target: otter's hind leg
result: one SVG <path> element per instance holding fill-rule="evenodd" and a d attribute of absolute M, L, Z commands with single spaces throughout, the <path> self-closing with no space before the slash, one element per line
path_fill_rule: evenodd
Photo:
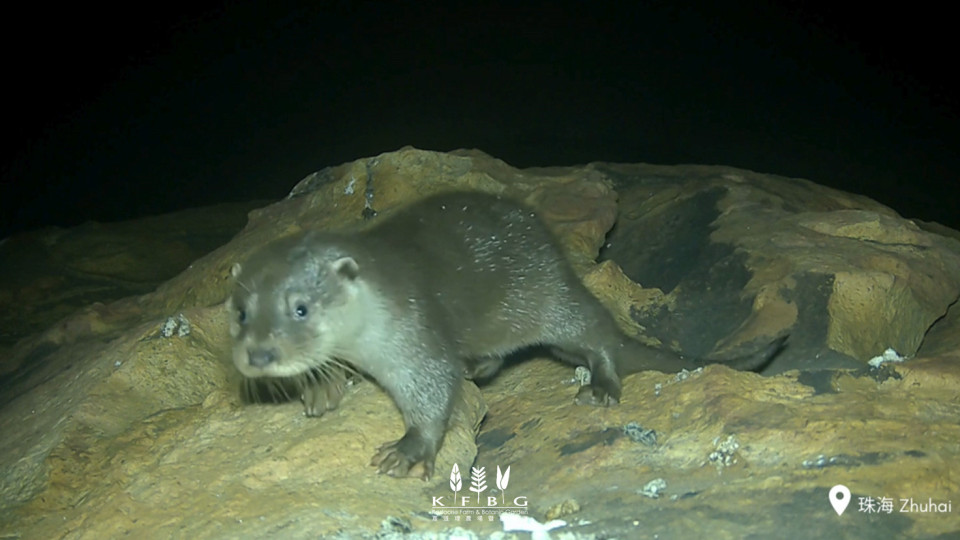
<path fill-rule="evenodd" d="M 598 406 L 610 406 L 618 404 L 621 396 L 621 384 L 614 360 L 602 347 L 588 348 L 581 344 L 565 343 L 550 346 L 551 352 L 559 359 L 576 366 L 586 366 L 591 372 L 591 383 L 580 388 L 576 398 L 577 404 L 586 404 Z"/>
<path fill-rule="evenodd" d="M 472 380 L 485 380 L 490 378 L 498 372 L 504 363 L 504 359 L 502 355 L 487 355 L 474 359 L 468 359 L 465 363 L 466 367 L 464 371 L 465 378 Z"/>

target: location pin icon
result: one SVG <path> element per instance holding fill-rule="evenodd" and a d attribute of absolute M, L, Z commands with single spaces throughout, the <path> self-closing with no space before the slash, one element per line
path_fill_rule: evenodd
<path fill-rule="evenodd" d="M 851 496 L 850 490 L 846 486 L 838 484 L 831 488 L 829 495 L 829 499 L 831 504 L 838 515 L 842 515 L 850 502 Z"/>

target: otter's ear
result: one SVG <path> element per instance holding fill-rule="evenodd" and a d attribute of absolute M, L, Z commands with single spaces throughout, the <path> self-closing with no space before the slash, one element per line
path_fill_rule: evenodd
<path fill-rule="evenodd" d="M 239 276 L 242 270 L 240 263 L 235 263 L 231 268 L 231 275 L 235 280 Z"/>
<path fill-rule="evenodd" d="M 343 257 L 331 263 L 331 267 L 335 274 L 349 280 L 355 279 L 359 273 L 359 269 L 358 265 L 354 259 L 350 257 Z"/>

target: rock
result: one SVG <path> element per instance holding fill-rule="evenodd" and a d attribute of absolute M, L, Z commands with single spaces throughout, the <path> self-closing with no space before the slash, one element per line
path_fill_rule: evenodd
<path fill-rule="evenodd" d="M 0 245 L 0 305 L 6 307 L 0 351 L 0 451 L 1 537 L 373 537 L 389 528 L 391 534 L 488 535 L 500 530 L 500 510 L 527 513 L 540 524 L 562 515 L 567 526 L 551 531 L 626 537 L 909 535 L 928 538 L 960 531 L 958 513 L 900 513 L 900 500 L 948 502 L 959 490 L 950 469 L 960 453 L 956 390 L 960 383 L 957 299 L 960 294 L 960 242 L 955 230 L 908 221 L 869 199 L 796 180 L 723 167 L 609 164 L 518 170 L 477 150 L 440 153 L 406 149 L 321 170 L 298 183 L 287 199 L 251 212 L 249 223 L 231 241 L 186 265 L 191 250 L 178 240 L 143 242 L 156 232 L 156 220 L 126 223 L 121 236 L 105 225 L 21 235 Z M 242 406 L 230 360 L 223 302 L 230 288 L 229 267 L 263 242 L 305 228 L 356 227 L 430 192 L 471 188 L 515 197 L 541 209 L 588 285 L 637 339 L 695 356 L 733 357 L 782 332 L 791 333 L 786 349 L 759 375 L 715 365 L 684 375 L 643 372 L 625 378 L 622 404 L 606 410 L 574 406 L 573 369 L 539 357 L 515 363 L 479 390 L 469 382 L 430 482 L 378 476 L 368 462 L 376 446 L 401 434 L 403 424 L 390 398 L 368 381 L 349 387 L 340 407 L 320 418 L 305 418 L 298 403 Z M 826 497 L 835 484 L 846 484 L 855 499 L 840 518 Z M 208 230 L 214 211 L 175 220 L 182 231 Z M 871 369 L 865 363 L 891 347 L 908 360 Z M 867 499 L 897 503 L 884 516 L 864 516 Z M 169 245 L 182 271 L 174 277 L 163 265 Z M 452 517 L 464 505 L 476 513 Z M 644 488 L 656 480 L 656 499 Z"/>

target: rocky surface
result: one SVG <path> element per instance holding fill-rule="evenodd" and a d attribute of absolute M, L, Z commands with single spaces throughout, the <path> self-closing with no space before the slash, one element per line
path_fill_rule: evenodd
<path fill-rule="evenodd" d="M 107 225 L 31 233 L 1 243 L 0 426 L 0 538 L 204 537 L 215 538 L 452 535 L 485 537 L 503 530 L 498 511 L 524 512 L 541 523 L 561 518 L 554 537 L 947 537 L 960 532 L 960 480 L 952 469 L 960 454 L 960 328 L 960 245 L 956 231 L 904 219 L 875 201 L 798 180 L 721 167 L 614 164 L 519 170 L 477 151 L 438 153 L 407 149 L 322 170 L 298 183 L 289 198 L 252 212 L 247 226 L 228 242 L 237 208 L 212 209 L 173 221 L 186 239 L 216 229 L 224 244 L 201 258 L 194 243 L 156 238 L 157 221 L 129 222 L 121 235 Z M 449 189 L 477 189 L 522 199 L 542 210 L 586 282 L 637 339 L 695 356 L 731 357 L 782 331 L 791 333 L 785 350 L 759 375 L 716 366 L 683 375 L 644 372 L 625 378 L 623 403 L 609 410 L 575 406 L 573 370 L 549 359 L 519 358 L 480 390 L 469 382 L 431 481 L 379 477 L 368 463 L 377 446 L 402 434 L 402 420 L 388 397 L 369 381 L 350 386 L 340 408 L 319 419 L 303 417 L 299 403 L 243 406 L 229 360 L 224 301 L 230 286 L 229 267 L 265 241 L 304 228 L 357 227 L 421 196 Z M 841 517 L 827 503 L 833 485 L 846 484 L 854 500 Z M 890 347 L 906 360 L 872 367 L 866 362 Z M 926 512 L 901 512 L 904 498 L 926 505 Z M 481 517 L 450 514 L 458 506 L 470 506 Z M 879 512 L 866 513 L 868 496 Z"/>

